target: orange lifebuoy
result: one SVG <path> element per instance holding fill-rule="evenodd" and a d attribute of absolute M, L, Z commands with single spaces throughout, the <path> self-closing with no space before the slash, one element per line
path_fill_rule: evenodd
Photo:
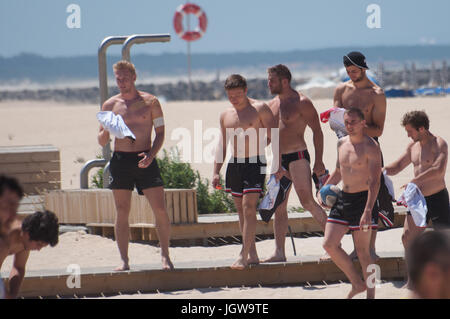
<path fill-rule="evenodd" d="M 187 3 L 178 7 L 176 12 L 174 16 L 173 22 L 175 31 L 180 38 L 187 41 L 194 41 L 200 39 L 206 31 L 207 23 L 207 19 L 206 15 L 198 5 L 190 3 Z M 183 26 L 183 19 L 186 14 L 194 14 L 198 19 L 198 24 L 197 28 L 193 31 L 184 31 Z"/>

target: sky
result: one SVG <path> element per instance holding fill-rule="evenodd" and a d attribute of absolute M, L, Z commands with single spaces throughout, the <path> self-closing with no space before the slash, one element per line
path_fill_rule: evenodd
<path fill-rule="evenodd" d="M 450 1 L 446 0 L 309 0 L 191 0 L 204 10 L 208 19 L 207 31 L 201 39 L 191 43 L 191 53 L 218 53 L 268 51 L 282 52 L 286 51 L 348 46 L 365 47 L 380 45 L 450 44 Z M 176 9 L 185 0 L 0 0 L 0 56 L 9 57 L 23 53 L 32 53 L 50 57 L 96 55 L 100 43 L 107 36 L 119 35 L 167 33 L 171 35 L 170 43 L 142 44 L 133 47 L 132 53 L 160 54 L 165 52 L 184 53 L 187 49 L 187 43 L 178 37 L 173 28 L 173 17 Z M 67 21 L 74 11 L 66 12 L 71 3 L 80 7 L 80 28 L 68 28 Z M 107 53 L 120 54 L 119 45 L 110 49 Z M 191 15 L 191 26 L 197 26 L 197 18 Z M 378 5 L 379 11 L 367 10 L 373 4 Z M 370 29 L 367 22 L 368 18 L 372 23 Z"/>

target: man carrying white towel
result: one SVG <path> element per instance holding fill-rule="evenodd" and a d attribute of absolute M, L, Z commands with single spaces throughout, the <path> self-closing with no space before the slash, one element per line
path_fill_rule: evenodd
<path fill-rule="evenodd" d="M 403 155 L 396 161 L 385 167 L 387 175 L 396 175 L 412 163 L 414 167 L 414 177 L 410 182 L 417 186 L 425 198 L 427 209 L 426 221 L 427 223 L 431 220 L 434 229 L 450 228 L 450 219 L 449 196 L 445 182 L 445 177 L 448 155 L 448 147 L 446 141 L 440 137 L 433 134 L 429 131 L 429 121 L 428 117 L 424 111 L 411 111 L 404 115 L 401 123 L 408 135 L 413 141 L 408 146 Z M 409 212 L 404 227 L 404 232 L 402 238 L 403 244 L 406 250 L 411 240 L 423 232 L 425 228 L 417 226 Z"/>
<path fill-rule="evenodd" d="M 136 187 L 140 195 L 145 195 L 149 202 L 155 215 L 156 225 L 161 248 L 161 256 L 163 269 L 173 269 L 173 265 L 169 257 L 170 222 L 166 212 L 163 183 L 156 160 L 157 153 L 163 145 L 165 129 L 162 108 L 157 98 L 151 94 L 137 90 L 135 86 L 136 74 L 134 65 L 127 61 L 119 61 L 114 66 L 114 74 L 120 93 L 107 100 L 102 107 L 102 111 L 110 111 L 123 118 L 124 123 L 135 136 L 135 140 L 127 138 L 115 138 L 114 145 L 114 152 L 110 164 L 111 181 L 108 187 L 112 189 L 117 211 L 115 234 L 122 261 L 121 265 L 114 270 L 119 271 L 125 271 L 130 269 L 128 256 L 129 222 L 128 222 L 131 203 L 132 190 Z M 110 132 L 101 125 L 97 140 L 101 146 L 105 146 L 110 138 Z M 155 128 L 155 138 L 152 144 L 152 133 Z"/>

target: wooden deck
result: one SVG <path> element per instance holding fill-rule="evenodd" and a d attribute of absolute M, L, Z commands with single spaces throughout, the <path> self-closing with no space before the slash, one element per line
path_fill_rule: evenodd
<path fill-rule="evenodd" d="M 62 270 L 41 271 L 37 272 L 28 271 L 21 288 L 20 296 L 26 298 L 52 297 L 50 298 L 67 297 L 101 296 L 105 294 L 112 294 L 137 293 L 218 287 L 251 287 L 275 285 L 307 285 L 317 283 L 331 283 L 346 280 L 344 273 L 332 262 L 319 262 L 319 256 L 303 256 L 281 263 L 268 263 L 251 266 L 243 270 L 234 270 L 228 267 L 234 260 L 220 260 L 208 263 L 199 261 L 186 263 L 179 263 L 175 265 L 176 269 L 171 271 L 161 270 L 159 264 L 153 264 L 133 266 L 132 271 L 122 272 L 111 272 L 111 269 L 100 268 L 86 269 L 81 269 L 79 288 L 69 288 L 67 283 L 74 282 L 70 274 Z M 403 280 L 406 274 L 403 253 L 399 252 L 392 252 L 388 253 L 378 253 L 381 257 L 377 263 L 381 270 L 381 280 Z M 358 262 L 354 263 L 359 268 Z"/>
<path fill-rule="evenodd" d="M 220 214 L 218 215 L 200 215 L 198 219 L 198 223 L 190 224 L 177 224 L 171 225 L 171 240 L 178 240 L 176 241 L 186 240 L 205 239 L 213 237 L 235 237 L 241 235 L 238 218 L 237 214 Z M 292 234 L 323 232 L 319 225 L 309 212 L 303 213 L 289 213 L 289 224 Z M 158 239 L 155 225 L 151 224 L 141 224 L 130 224 L 130 240 L 135 241 L 157 241 Z M 114 238 L 114 224 L 96 223 L 86 224 L 90 234 L 98 235 L 110 238 Z M 273 235 L 273 219 L 267 224 L 258 217 L 256 231 L 256 235 Z M 394 228 L 403 227 L 406 214 L 406 210 L 401 208 L 396 211 L 394 223 Z M 381 230 L 385 228 L 380 221 L 379 227 Z"/>

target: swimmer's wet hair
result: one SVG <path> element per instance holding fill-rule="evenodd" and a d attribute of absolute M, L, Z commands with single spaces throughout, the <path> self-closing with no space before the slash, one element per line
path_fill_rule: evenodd
<path fill-rule="evenodd" d="M 131 63 L 131 62 L 124 60 L 120 60 L 122 61 L 119 61 L 113 65 L 113 69 L 114 71 L 121 70 L 128 70 L 132 75 L 136 75 L 136 70 L 134 64 Z"/>
<path fill-rule="evenodd" d="M 30 215 L 25 218 L 22 224 L 22 231 L 29 233 L 30 240 L 35 241 L 41 241 L 47 243 L 51 246 L 55 246 L 58 242 L 59 230 L 59 225 L 57 216 L 52 212 L 47 210 L 43 212 L 39 211 L 34 213 Z"/>
<path fill-rule="evenodd" d="M 405 127 L 408 124 L 417 130 L 421 127 L 423 127 L 427 130 L 429 130 L 429 119 L 427 115 L 424 111 L 411 111 L 404 114 L 401 124 Z"/>
<path fill-rule="evenodd" d="M 427 264 L 432 263 L 436 264 L 445 272 L 450 271 L 450 230 L 441 230 L 439 231 L 428 231 L 421 234 L 412 241 L 406 252 L 406 259 L 409 278 L 413 288 L 416 288 L 421 279 L 422 274 Z"/>
<path fill-rule="evenodd" d="M 226 80 L 224 86 L 225 90 L 228 90 L 237 88 L 241 88 L 245 90 L 247 88 L 247 84 L 246 79 L 242 76 L 238 74 L 231 74 Z"/>
<path fill-rule="evenodd" d="M 292 77 L 292 76 L 290 71 L 287 66 L 286 66 L 282 64 L 279 64 L 268 68 L 268 74 L 273 73 L 282 79 L 287 79 L 290 84 Z"/>
<path fill-rule="evenodd" d="M 346 110 L 344 114 L 354 115 L 358 116 L 361 120 L 365 120 L 364 113 L 358 108 L 353 107 L 347 110 Z"/>
<path fill-rule="evenodd" d="M 24 194 L 23 190 L 18 181 L 16 178 L 5 176 L 7 175 L 0 175 L 0 196 L 2 196 L 4 191 L 7 189 L 15 193 L 19 196 L 20 200 L 22 198 Z"/>

